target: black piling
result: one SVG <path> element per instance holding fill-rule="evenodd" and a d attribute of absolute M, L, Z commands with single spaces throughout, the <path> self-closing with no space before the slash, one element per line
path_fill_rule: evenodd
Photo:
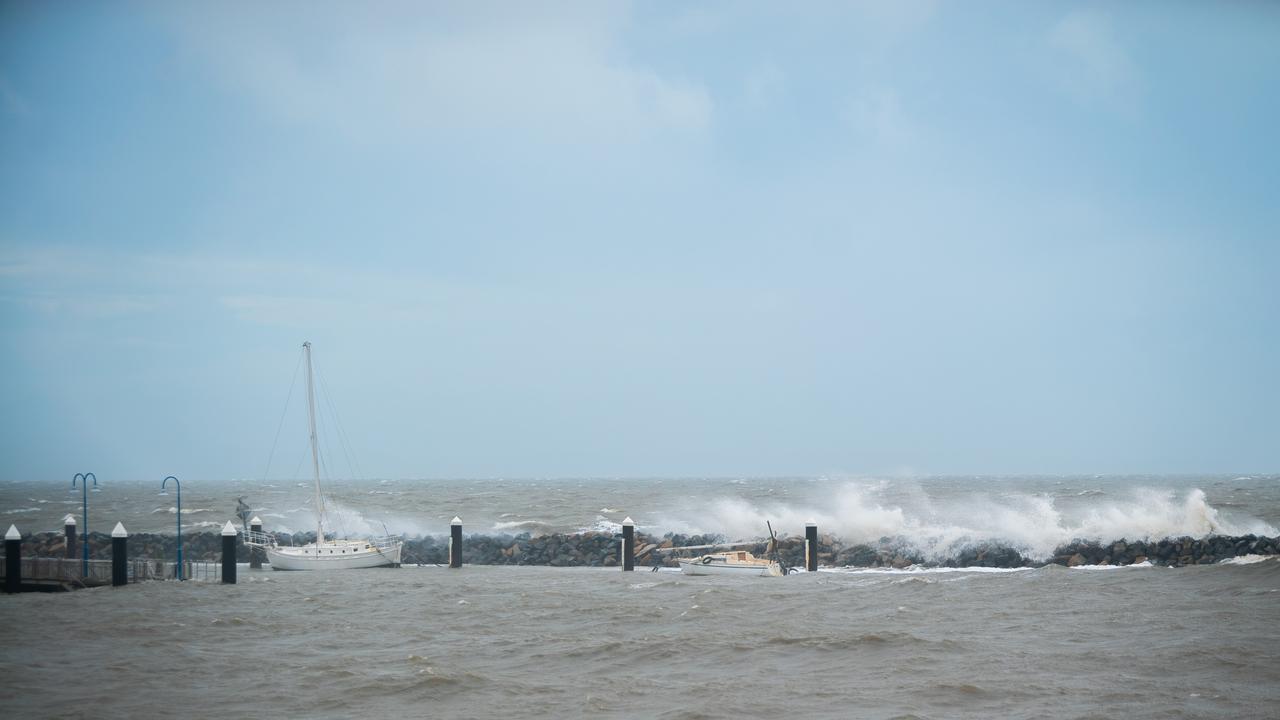
<path fill-rule="evenodd" d="M 818 535 L 816 523 L 810 520 L 805 527 L 805 567 L 807 572 L 816 572 L 818 568 Z"/>
<path fill-rule="evenodd" d="M 264 552 L 262 547 L 255 545 L 250 545 L 250 569 L 261 569 Z M 256 516 L 250 521 L 250 530 L 254 533 L 262 533 L 263 529 L 261 519 Z"/>
<path fill-rule="evenodd" d="M 237 532 L 229 520 L 222 530 L 222 551 L 221 574 L 223 584 L 236 584 L 236 540 Z"/>
<path fill-rule="evenodd" d="M 112 532 L 112 586 L 125 586 L 128 582 L 127 571 L 127 531 L 119 521 Z"/>
<path fill-rule="evenodd" d="M 5 566 L 6 570 L 5 593 L 19 593 L 21 586 L 21 535 L 15 525 L 11 525 L 5 536 Z"/>
<path fill-rule="evenodd" d="M 77 529 L 77 524 L 73 515 L 68 514 L 64 520 L 66 541 L 65 542 L 65 559 L 76 559 L 79 553 Z"/>
<path fill-rule="evenodd" d="M 634 571 L 635 542 L 635 533 L 634 522 L 630 517 L 626 517 L 622 524 L 622 530 L 621 563 L 623 571 Z"/>
<path fill-rule="evenodd" d="M 451 531 L 449 545 L 449 568 L 460 568 L 462 565 L 462 552 L 463 548 L 462 531 L 462 522 L 460 518 L 456 516 L 451 520 Z"/>

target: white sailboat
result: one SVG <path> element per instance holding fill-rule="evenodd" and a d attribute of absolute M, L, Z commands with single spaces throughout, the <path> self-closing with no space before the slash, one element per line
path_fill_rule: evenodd
<path fill-rule="evenodd" d="M 301 546 L 279 545 L 272 534 L 251 531 L 246 532 L 246 545 L 263 547 L 272 568 L 276 570 L 328 570 L 399 566 L 403 547 L 403 540 L 395 535 L 368 539 L 324 539 L 324 506 L 320 483 L 318 443 L 316 428 L 314 387 L 310 342 L 303 343 L 306 362 L 310 441 L 315 488 L 314 505 L 316 516 L 316 542 Z"/>

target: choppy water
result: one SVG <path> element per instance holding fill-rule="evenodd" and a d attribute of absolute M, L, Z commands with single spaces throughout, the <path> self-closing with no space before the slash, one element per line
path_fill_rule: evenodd
<path fill-rule="evenodd" d="M 1280 714 L 1280 561 L 1275 556 L 1205 566 L 995 570 L 828 570 L 779 578 L 687 577 L 668 571 L 624 573 L 615 569 L 480 566 L 311 573 L 242 572 L 239 585 L 157 582 L 52 595 L 0 596 L 0 705 L 14 717 L 145 717 L 178 714 L 194 717 L 641 717 L 674 718 L 809 717 L 993 717 L 1274 718 Z M 759 536 L 765 519 L 795 534 L 807 518 L 848 541 L 894 534 L 934 548 L 992 538 L 1034 549 L 1065 539 L 1278 532 L 1280 484 L 1275 476 L 1174 478 L 944 478 L 904 481 L 810 479 L 589 481 L 379 481 L 349 484 L 334 499 L 351 531 L 443 532 L 454 513 L 464 516 L 469 532 L 558 531 L 610 527 L 628 513 L 648 531 L 713 532 L 733 537 Z M 311 523 L 306 484 L 190 481 L 182 497 L 187 524 L 226 522 L 242 494 L 272 529 L 306 529 Z M 175 498 L 153 484 L 106 479 L 90 499 L 91 528 L 104 531 L 120 520 L 133 531 L 171 531 Z M 58 530 L 64 513 L 79 510 L 81 495 L 47 483 L 0 484 L 0 513 L 26 531 Z"/>
<path fill-rule="evenodd" d="M 820 572 L 768 579 L 701 577 L 598 569 L 488 566 L 306 573 L 243 572 L 236 586 L 166 582 L 58 594 L 0 597 L 0 699 L 10 717 L 435 717 L 484 718 L 1001 717 L 1274 718 L 1280 702 L 1280 560 L 1253 563 L 1179 568 L 1065 569 L 1057 566 L 1010 572 Z"/>

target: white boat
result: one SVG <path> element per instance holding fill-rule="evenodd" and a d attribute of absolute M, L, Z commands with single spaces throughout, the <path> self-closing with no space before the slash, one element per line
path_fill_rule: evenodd
<path fill-rule="evenodd" d="M 763 558 L 758 558 L 748 551 L 737 550 L 724 552 L 710 553 L 692 558 L 682 558 L 678 560 L 682 573 L 692 575 L 780 576 L 786 575 L 787 571 L 780 563 Z"/>
<path fill-rule="evenodd" d="M 314 384 L 311 360 L 311 343 L 304 342 L 303 347 L 306 360 L 310 440 L 315 488 L 314 504 L 316 515 L 316 542 L 300 546 L 279 545 L 272 534 L 246 530 L 245 545 L 262 547 L 273 570 L 327 570 L 384 567 L 396 567 L 400 565 L 403 542 L 401 538 L 393 536 L 364 539 L 326 539 L 324 532 L 324 505 L 320 482 L 318 444 L 315 415 Z"/>
<path fill-rule="evenodd" d="M 380 538 L 373 540 L 327 540 L 322 543 L 297 546 L 266 545 L 265 549 L 268 561 L 274 570 L 322 570 L 368 568 L 399 565 L 403 543 L 397 538 Z"/>

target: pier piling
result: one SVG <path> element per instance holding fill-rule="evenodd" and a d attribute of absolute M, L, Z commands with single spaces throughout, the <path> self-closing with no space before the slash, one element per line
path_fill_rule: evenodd
<path fill-rule="evenodd" d="M 5 593 L 15 593 L 20 592 L 21 584 L 21 561 L 20 557 L 21 547 L 21 534 L 12 523 L 5 536 L 5 565 L 6 569 L 5 586 Z"/>
<path fill-rule="evenodd" d="M 127 563 L 127 542 L 128 534 L 122 523 L 118 522 L 112 533 L 112 586 L 124 586 L 128 583 Z"/>
<path fill-rule="evenodd" d="M 451 531 L 449 545 L 449 568 L 460 568 L 462 565 L 462 551 L 463 547 L 462 532 L 462 522 L 460 518 L 456 516 L 451 520 Z"/>
<path fill-rule="evenodd" d="M 261 569 L 264 551 L 260 546 L 254 545 L 250 547 L 250 569 Z M 250 530 L 254 533 L 262 533 L 263 529 L 262 520 L 256 516 L 250 520 Z"/>
<path fill-rule="evenodd" d="M 224 526 L 221 532 L 222 540 L 221 579 L 222 584 L 236 584 L 236 538 L 237 532 L 229 520 Z"/>
<path fill-rule="evenodd" d="M 635 529 L 633 520 L 629 516 L 624 519 L 622 526 L 622 530 L 621 563 L 623 571 L 634 571 L 635 543 Z"/>
<path fill-rule="evenodd" d="M 816 522 L 811 520 L 805 524 L 805 569 L 809 572 L 816 572 L 818 568 L 818 535 Z"/>
<path fill-rule="evenodd" d="M 77 523 L 73 514 L 69 514 L 64 518 L 65 544 L 65 559 L 75 559 L 78 554 L 78 546 Z"/>

